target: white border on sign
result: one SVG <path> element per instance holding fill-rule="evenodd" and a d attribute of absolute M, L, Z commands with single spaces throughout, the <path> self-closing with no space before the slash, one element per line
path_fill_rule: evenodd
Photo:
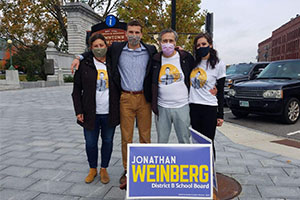
<path fill-rule="evenodd" d="M 192 131 L 201 137 L 202 137 L 206 140 L 210 142 L 212 145 L 212 140 L 206 136 L 197 131 L 190 126 L 189 129 L 190 130 Z"/>
<path fill-rule="evenodd" d="M 145 147 L 149 148 L 154 147 L 210 147 L 210 155 L 212 155 L 212 144 L 159 144 L 155 143 L 155 144 L 150 143 L 146 144 L 134 143 L 130 143 L 132 144 L 127 144 L 127 182 L 126 199 L 206 199 L 213 198 L 213 174 L 212 172 L 213 168 L 212 164 L 213 160 L 212 161 L 212 156 L 210 156 L 210 179 L 211 177 L 210 183 L 211 181 L 210 197 L 197 197 L 173 196 L 168 196 L 158 197 L 154 196 L 140 197 L 129 197 L 129 169 L 130 171 L 129 162 L 129 157 L 130 147 Z"/>

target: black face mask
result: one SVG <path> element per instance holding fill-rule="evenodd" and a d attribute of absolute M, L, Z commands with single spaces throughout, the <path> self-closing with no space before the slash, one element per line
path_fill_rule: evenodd
<path fill-rule="evenodd" d="M 207 56 L 209 52 L 210 48 L 209 46 L 205 47 L 201 47 L 197 49 L 196 50 L 196 57 L 201 58 Z"/>

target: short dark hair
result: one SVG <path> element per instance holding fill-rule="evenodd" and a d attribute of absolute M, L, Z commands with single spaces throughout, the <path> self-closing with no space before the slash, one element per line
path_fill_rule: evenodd
<path fill-rule="evenodd" d="M 100 33 L 94 33 L 94 35 L 93 33 L 91 37 L 90 37 L 88 42 L 89 46 L 90 47 L 91 47 L 93 42 L 98 39 L 99 39 L 103 40 L 106 46 L 107 46 L 107 43 L 105 37 Z"/>
<path fill-rule="evenodd" d="M 141 32 L 143 27 L 141 24 L 138 20 L 132 20 L 127 23 L 127 28 L 128 30 L 128 26 L 139 26 L 141 28 Z"/>
<path fill-rule="evenodd" d="M 167 33 L 173 33 L 175 37 L 175 41 L 179 40 L 178 39 L 178 35 L 176 31 L 175 32 L 172 28 L 169 28 L 162 30 L 159 35 L 158 37 L 158 41 L 161 41 L 162 40 L 162 36 Z"/>

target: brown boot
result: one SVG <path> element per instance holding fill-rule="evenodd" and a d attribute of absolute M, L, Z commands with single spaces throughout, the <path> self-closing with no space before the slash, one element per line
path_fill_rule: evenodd
<path fill-rule="evenodd" d="M 107 184 L 110 180 L 109 176 L 107 172 L 106 168 L 101 168 L 99 173 L 100 175 L 100 180 L 103 184 Z"/>
<path fill-rule="evenodd" d="M 89 174 L 88 175 L 85 179 L 86 184 L 87 183 L 91 183 L 94 179 L 97 174 L 97 168 L 90 168 Z"/>
<path fill-rule="evenodd" d="M 125 169 L 121 177 L 120 178 L 119 183 L 122 184 L 125 182 L 126 182 L 126 175 L 127 171 Z"/>

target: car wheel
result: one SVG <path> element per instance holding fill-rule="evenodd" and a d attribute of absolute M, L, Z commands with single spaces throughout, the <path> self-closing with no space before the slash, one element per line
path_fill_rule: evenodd
<path fill-rule="evenodd" d="M 283 116 L 283 121 L 288 124 L 292 124 L 297 123 L 295 122 L 299 119 L 300 111 L 300 104 L 298 99 L 296 98 L 292 98 L 288 100 L 285 106 Z"/>
<path fill-rule="evenodd" d="M 248 112 L 233 110 L 231 110 L 233 115 L 238 118 L 242 118 L 247 117 L 249 113 Z"/>

